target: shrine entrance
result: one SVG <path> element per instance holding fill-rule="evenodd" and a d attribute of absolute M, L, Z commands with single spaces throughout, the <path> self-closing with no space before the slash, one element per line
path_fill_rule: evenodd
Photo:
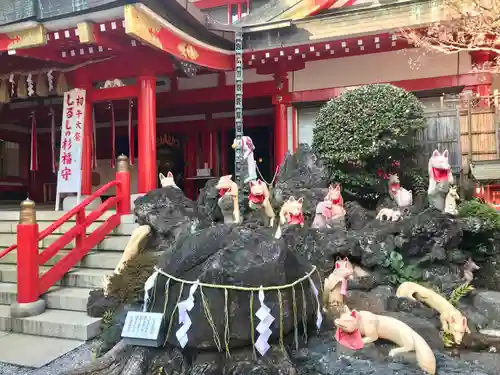
<path fill-rule="evenodd" d="M 167 133 L 157 136 L 157 150 L 158 172 L 166 175 L 170 171 L 174 176 L 174 180 L 179 188 L 184 189 L 184 161 L 183 142 L 181 138 L 175 134 Z M 161 186 L 159 182 L 157 186 Z"/>

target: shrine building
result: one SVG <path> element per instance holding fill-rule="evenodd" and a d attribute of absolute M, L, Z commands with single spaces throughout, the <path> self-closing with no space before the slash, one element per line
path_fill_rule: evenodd
<path fill-rule="evenodd" d="M 438 105 L 442 93 L 458 93 L 466 89 L 486 96 L 495 84 L 490 74 L 471 74 L 473 65 L 493 58 L 485 53 L 429 54 L 398 38 L 397 33 L 403 28 L 421 28 L 444 17 L 438 1 L 366 0 L 149 0 L 134 3 L 122 0 L 67 1 L 63 0 L 25 0 L 0 3 L 0 201 L 19 201 L 28 196 L 38 202 L 54 202 L 60 159 L 61 131 L 64 120 L 62 94 L 71 88 L 85 89 L 85 113 L 82 119 L 82 194 L 88 195 L 115 177 L 114 159 L 121 154 L 129 156 L 131 163 L 132 193 L 144 193 L 159 186 L 158 174 L 172 171 L 178 185 L 193 199 L 206 179 L 234 173 L 235 92 L 242 89 L 243 133 L 254 140 L 257 165 L 268 182 L 288 151 L 293 152 L 300 143 L 311 143 L 314 120 L 321 106 L 329 99 L 357 86 L 374 83 L 390 83 L 415 93 L 429 110 Z M 242 32 L 243 86 L 235 85 L 236 57 L 235 32 Z"/>

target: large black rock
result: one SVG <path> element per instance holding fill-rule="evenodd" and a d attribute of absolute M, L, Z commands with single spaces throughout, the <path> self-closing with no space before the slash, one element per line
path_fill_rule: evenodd
<path fill-rule="evenodd" d="M 257 287 L 276 286 L 288 284 L 302 277 L 312 269 L 311 265 L 296 253 L 288 249 L 284 242 L 273 238 L 273 231 L 266 228 L 245 224 L 238 226 L 220 224 L 214 227 L 204 229 L 179 239 L 171 249 L 163 255 L 158 264 L 160 268 L 169 274 L 188 281 L 198 280 L 204 283 L 213 284 Z M 228 290 L 229 348 L 251 345 L 250 312 L 251 292 Z M 211 349 L 216 348 L 213 332 L 204 312 L 200 290 L 195 293 L 195 305 L 189 314 L 193 324 L 188 333 L 189 340 L 188 347 Z M 209 305 L 210 313 L 216 328 L 216 332 L 224 347 L 225 321 L 225 289 L 203 287 L 203 292 Z M 294 324 L 292 288 L 282 290 L 282 304 L 283 330 L 285 334 L 293 330 Z M 265 292 L 265 303 L 270 309 L 276 320 L 271 327 L 274 341 L 279 337 L 280 325 L 280 308 L 277 291 Z M 164 312 L 166 276 L 161 275 L 157 278 L 153 312 Z M 171 316 L 179 296 L 181 284 L 172 280 L 169 285 L 168 301 L 165 312 L 167 318 Z M 304 280 L 303 285 L 306 295 L 307 316 L 312 318 L 316 304 L 310 291 L 309 280 Z M 175 313 L 168 343 L 179 346 L 175 333 L 180 326 Z M 298 284 L 295 289 L 296 305 L 300 313 L 303 305 L 301 288 Z M 257 291 L 253 297 L 253 314 L 260 308 Z M 186 284 L 183 289 L 181 300 L 187 298 L 190 285 Z M 255 326 L 260 322 L 254 316 Z M 319 282 L 313 275 L 319 288 Z M 299 315 L 298 322 L 302 321 Z"/>
<path fill-rule="evenodd" d="M 150 247 L 158 251 L 163 251 L 169 248 L 178 238 L 191 233 L 198 229 L 209 226 L 211 223 L 204 210 L 199 210 L 195 202 L 186 197 L 181 189 L 173 187 L 165 187 L 148 192 L 145 196 L 138 198 L 135 202 L 135 214 L 140 225 L 149 225 L 152 229 Z"/>
<path fill-rule="evenodd" d="M 275 204 L 278 209 L 282 207 L 283 202 L 291 196 L 304 198 L 303 208 L 303 212 L 306 219 L 312 220 L 318 202 L 323 201 L 327 191 L 329 177 L 327 169 L 313 152 L 309 145 L 304 144 L 300 144 L 296 152 L 292 155 L 288 155 L 282 165 L 276 179 L 276 185 L 274 191 Z"/>

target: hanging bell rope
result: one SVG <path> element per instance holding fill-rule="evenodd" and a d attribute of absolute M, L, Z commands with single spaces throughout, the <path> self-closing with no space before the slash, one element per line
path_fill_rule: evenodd
<path fill-rule="evenodd" d="M 22 99 L 27 99 L 28 97 L 27 88 L 26 77 L 22 75 L 21 75 L 18 80 L 17 83 L 17 91 L 16 89 L 17 98 Z"/>
<path fill-rule="evenodd" d="M 38 171 L 38 158 L 37 141 L 36 120 L 36 115 L 34 111 L 31 114 L 32 123 L 31 124 L 31 141 L 30 166 L 30 170 L 34 172 Z"/>
<path fill-rule="evenodd" d="M 0 103 L 4 103 L 2 104 L 8 103 L 10 102 L 10 98 L 9 94 L 8 87 L 7 83 L 5 79 L 2 79 L 0 82 Z"/>
<path fill-rule="evenodd" d="M 116 157 L 115 143 L 116 133 L 115 124 L 114 107 L 112 101 L 111 103 L 110 101 L 109 106 L 111 113 L 111 140 L 112 144 L 111 167 L 115 169 L 115 155 Z"/>
<path fill-rule="evenodd" d="M 64 96 L 65 93 L 70 90 L 68 83 L 64 74 L 64 72 L 61 72 L 58 77 L 57 79 L 56 88 L 56 94 L 59 96 Z"/>
<path fill-rule="evenodd" d="M 129 160 L 131 165 L 134 165 L 134 156 L 135 152 L 134 147 L 134 133 L 132 117 L 133 111 L 133 100 L 129 100 L 128 127 L 129 147 Z"/>
<path fill-rule="evenodd" d="M 45 74 L 41 73 L 37 75 L 36 86 L 36 94 L 40 97 L 46 97 L 49 95 L 49 91 L 47 78 Z"/>

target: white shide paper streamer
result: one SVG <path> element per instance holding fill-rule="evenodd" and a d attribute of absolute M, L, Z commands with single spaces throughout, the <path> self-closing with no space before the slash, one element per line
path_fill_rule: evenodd
<path fill-rule="evenodd" d="M 188 297 L 184 300 L 178 303 L 179 324 L 182 326 L 177 330 L 176 335 L 178 341 L 182 348 L 186 346 L 188 342 L 188 336 L 187 334 L 192 324 L 192 322 L 188 314 L 189 310 L 190 312 L 194 306 L 194 294 L 198 287 L 199 283 L 197 280 L 190 288 Z"/>
<path fill-rule="evenodd" d="M 147 312 L 149 299 L 150 299 L 149 291 L 154 288 L 156 280 L 158 276 L 158 271 L 155 271 L 146 281 L 144 287 L 145 296 L 144 299 L 143 312 Z"/>
<path fill-rule="evenodd" d="M 317 303 L 317 311 L 316 326 L 318 330 L 320 329 L 323 319 L 321 312 L 321 306 L 319 300 L 319 292 L 310 276 L 309 278 L 309 281 L 314 295 Z"/>
<path fill-rule="evenodd" d="M 272 333 L 270 326 L 274 322 L 275 318 L 271 314 L 270 308 L 265 305 L 264 300 L 265 297 L 264 292 L 261 288 L 258 293 L 260 304 L 260 308 L 254 315 L 261 321 L 255 329 L 259 332 L 259 336 L 256 341 L 254 346 L 259 352 L 263 357 L 270 347 L 268 341 Z"/>
<path fill-rule="evenodd" d="M 32 73 L 29 73 L 27 77 L 27 81 L 28 85 L 27 89 L 28 93 L 29 96 L 33 96 L 35 92 L 34 90 L 34 86 Z"/>

